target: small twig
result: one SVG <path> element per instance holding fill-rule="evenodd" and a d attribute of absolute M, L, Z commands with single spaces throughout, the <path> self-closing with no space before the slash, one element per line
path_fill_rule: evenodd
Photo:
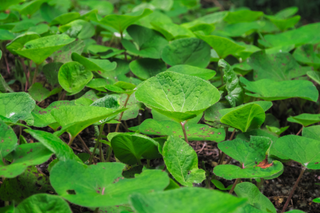
<path fill-rule="evenodd" d="M 180 122 L 183 132 L 184 136 L 186 142 L 189 143 L 186 132 L 185 127 L 185 123 L 186 125 L 187 121 L 183 122 Z"/>
<path fill-rule="evenodd" d="M 303 129 L 303 125 L 302 127 L 298 132 L 296 135 L 299 135 Z"/>
<path fill-rule="evenodd" d="M 195 152 L 201 153 L 207 144 L 205 141 L 202 147 L 199 151 L 197 151 Z"/>
<path fill-rule="evenodd" d="M 81 142 L 85 150 L 91 155 L 92 155 L 91 151 L 90 150 L 80 135 L 77 135 L 78 138 Z"/>

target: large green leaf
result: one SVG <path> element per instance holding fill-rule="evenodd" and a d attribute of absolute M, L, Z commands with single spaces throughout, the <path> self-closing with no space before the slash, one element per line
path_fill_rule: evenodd
<path fill-rule="evenodd" d="M 205 178 L 205 171 L 201 169 L 198 169 L 198 158 L 196 153 L 192 147 L 182 139 L 174 136 L 170 136 L 164 145 L 163 150 L 163 156 L 165 164 L 168 170 L 177 181 L 181 184 L 185 186 L 193 186 L 193 183 L 201 183 Z"/>
<path fill-rule="evenodd" d="M 154 119 L 145 119 L 139 127 L 139 131 L 144 134 L 151 135 L 157 135 L 161 136 L 164 135 L 168 136 L 172 135 L 180 138 L 184 138 L 184 135 L 182 131 L 181 125 L 175 121 L 167 120 L 158 121 Z M 189 124 L 189 120 L 185 126 L 187 135 L 189 141 L 212 141 L 219 142 L 225 140 L 225 133 L 224 129 L 216 129 L 206 125 L 202 124 Z"/>
<path fill-rule="evenodd" d="M 114 151 L 115 156 L 122 162 L 131 165 L 133 165 L 137 163 L 141 163 L 141 156 L 145 159 L 151 159 L 160 158 L 158 150 L 158 143 L 152 139 L 146 136 L 137 133 L 133 134 L 129 133 L 117 133 L 111 140 L 111 144 Z"/>
<path fill-rule="evenodd" d="M 241 198 L 247 198 L 249 203 L 254 207 L 260 210 L 262 210 L 268 212 L 276 213 L 276 210 L 274 206 L 270 200 L 264 195 L 263 195 L 255 185 L 249 182 L 245 182 L 237 184 L 234 190 L 238 197 Z"/>
<path fill-rule="evenodd" d="M 189 119 L 202 112 L 220 99 L 220 94 L 216 88 L 209 83 L 209 82 L 194 76 L 185 75 L 168 71 L 167 72 L 163 72 L 154 77 L 150 78 L 138 86 L 135 94 L 138 101 L 141 101 L 149 107 L 154 109 L 180 122 Z"/>
<path fill-rule="evenodd" d="M 320 122 L 320 114 L 313 114 L 303 113 L 301 114 L 296 116 L 292 116 L 287 119 L 287 121 L 295 123 L 298 123 L 304 126 L 308 126 L 312 124 Z"/>
<path fill-rule="evenodd" d="M 235 11 L 233 12 L 229 12 L 227 16 L 223 20 L 231 24 L 232 23 L 246 22 L 250 22 L 254 21 L 263 15 L 263 12 L 258 11 L 254 11 L 246 9 L 242 9 L 242 10 Z"/>
<path fill-rule="evenodd" d="M 148 15 L 153 12 L 149 9 L 144 9 L 146 10 L 131 13 L 123 15 L 116 15 L 114 14 L 105 16 L 100 22 L 100 23 L 111 27 L 118 31 L 118 32 L 123 33 L 125 29 L 131 25 L 135 22 L 144 17 Z"/>
<path fill-rule="evenodd" d="M 117 55 L 120 54 L 126 50 L 120 50 L 116 48 L 103 46 L 104 45 L 98 45 L 94 44 L 87 47 L 87 50 L 94 55 L 99 55 L 101 59 L 102 58 L 109 58 Z"/>
<path fill-rule="evenodd" d="M 293 78 L 299 77 L 306 74 L 306 72 L 312 69 L 309 67 L 301 67 L 289 53 L 282 53 L 270 54 L 272 55 L 267 54 L 263 51 L 259 51 L 251 55 L 249 61 L 249 65 L 253 68 L 254 72 L 254 79 L 256 80 L 267 79 L 271 79 L 275 81 L 279 81 L 290 80 Z"/>
<path fill-rule="evenodd" d="M 40 6 L 45 2 L 47 1 L 45 0 L 33 0 L 35 1 L 27 2 L 21 5 L 22 6 L 19 12 L 20 12 L 21 15 L 30 15 L 30 16 L 32 15 L 39 10 Z"/>
<path fill-rule="evenodd" d="M 240 45 L 229 39 L 223 37 L 212 35 L 206 35 L 196 34 L 197 37 L 201 39 L 207 43 L 215 50 L 219 57 L 223 59 L 229 55 L 235 54 L 245 49 L 244 47 Z"/>
<path fill-rule="evenodd" d="M 152 26 L 163 35 L 164 35 L 165 38 L 170 41 L 171 40 L 182 38 L 195 37 L 191 30 L 186 28 L 181 25 L 176 24 L 172 23 L 155 22 L 151 22 Z"/>
<path fill-rule="evenodd" d="M 17 122 L 19 120 L 26 120 L 30 116 L 31 112 L 35 107 L 35 102 L 29 94 L 24 92 L 16 92 L 12 93 L 1 93 L 0 96 L 0 115 L 13 122 Z"/>
<path fill-rule="evenodd" d="M 50 24 L 51 26 L 54 25 L 63 25 L 68 23 L 79 18 L 80 16 L 81 15 L 77 12 L 68 12 L 70 13 L 65 13 L 58 16 L 53 19 Z"/>
<path fill-rule="evenodd" d="M 58 77 L 59 83 L 63 89 L 72 94 L 75 94 L 80 92 L 92 78 L 93 76 L 92 72 L 87 70 L 84 66 L 77 62 L 69 62 L 62 65 L 59 70 Z"/>
<path fill-rule="evenodd" d="M 319 65 L 320 67 L 320 55 L 315 52 L 314 49 L 314 45 L 310 44 L 306 44 L 299 47 L 294 51 L 293 56 L 295 59 L 301 63 L 302 63 L 318 67 Z"/>
<path fill-rule="evenodd" d="M 255 164 L 259 163 L 264 160 L 267 154 L 268 154 L 267 151 L 270 147 L 272 143 L 272 140 L 266 137 L 256 136 L 251 136 L 249 142 L 239 139 L 238 138 L 230 141 L 225 141 L 218 144 L 219 149 L 221 150 L 229 156 L 243 164 L 243 168 L 250 166 L 257 165 Z"/>
<path fill-rule="evenodd" d="M 43 72 L 45 76 L 47 81 L 54 87 L 55 85 L 59 83 L 58 80 L 58 74 L 60 67 L 64 64 L 60 62 L 51 62 L 53 63 L 49 63 L 43 66 L 42 71 Z"/>
<path fill-rule="evenodd" d="M 170 212 L 181 213 L 206 213 L 210 212 L 221 213 L 235 213 L 241 206 L 245 204 L 246 199 L 240 198 L 215 190 L 211 190 L 203 188 L 197 187 L 183 187 L 183 188 L 156 193 L 151 194 L 147 195 L 136 194 L 132 195 L 130 199 L 133 206 L 137 212 L 142 213 L 166 213 Z"/>
<path fill-rule="evenodd" d="M 12 151 L 15 149 L 17 142 L 17 137 L 15 133 L 12 129 L 12 128 L 8 126 L 1 120 L 0 121 L 0 159 L 1 159 L 7 155 Z"/>
<path fill-rule="evenodd" d="M 73 38 L 77 38 L 82 40 L 89 39 L 95 34 L 95 28 L 93 24 L 89 22 L 84 20 L 78 19 L 79 20 L 75 20 L 67 24 L 60 26 L 59 29 L 61 32 L 65 33 L 71 37 Z"/>
<path fill-rule="evenodd" d="M 14 50 L 18 49 L 22 49 L 25 43 L 27 43 L 29 41 L 40 38 L 40 35 L 37 33 L 31 32 L 27 32 L 25 33 L 20 35 L 15 38 L 9 43 L 6 45 L 6 49 L 10 51 L 11 52 L 16 54 Z"/>
<path fill-rule="evenodd" d="M 18 4 L 25 1 L 26 0 L 2 0 L 0 3 L 0 11 L 4 11 L 5 10 L 10 6 L 16 4 Z"/>
<path fill-rule="evenodd" d="M 15 210 L 16 213 L 26 213 L 30 212 L 43 213 L 55 213 L 57 212 L 72 213 L 72 212 L 67 202 L 62 199 L 61 197 L 53 195 L 47 194 L 37 194 L 27 198 L 18 205 Z"/>
<path fill-rule="evenodd" d="M 216 72 L 213 70 L 200 68 L 198 67 L 187 65 L 176 65 L 171 67 L 167 70 L 170 71 L 175 72 L 183 74 L 189 74 L 187 75 L 195 76 L 201 78 L 205 80 L 208 80 L 212 78 L 216 75 Z"/>
<path fill-rule="evenodd" d="M 57 193 L 67 200 L 78 205 L 90 207 L 96 207 L 111 206 L 129 203 L 129 195 L 135 192 L 145 194 L 152 192 L 162 191 L 169 183 L 169 178 L 166 173 L 159 170 L 146 170 L 135 178 L 127 179 L 123 179 L 122 174 L 125 164 L 119 163 L 99 163 L 96 165 L 92 165 L 88 167 L 75 161 L 68 160 L 66 161 L 59 161 L 52 169 L 50 175 L 50 182 Z M 73 191 L 76 193 L 69 193 Z"/>
<path fill-rule="evenodd" d="M 29 91 L 30 96 L 36 101 L 40 102 L 51 96 L 56 94 L 60 92 L 63 89 L 60 87 L 55 88 L 51 91 L 50 91 L 41 84 L 42 83 L 36 82 L 30 87 L 28 91 Z"/>
<path fill-rule="evenodd" d="M 273 161 L 272 165 L 266 168 L 262 168 L 257 166 L 253 166 L 247 167 L 243 169 L 237 166 L 233 165 L 219 165 L 215 167 L 214 168 L 213 173 L 218 176 L 223 178 L 229 180 L 240 178 L 257 178 L 272 179 L 281 175 L 283 171 L 283 165 L 281 162 L 277 161 Z"/>
<path fill-rule="evenodd" d="M 320 169 L 320 141 L 309 138 L 293 135 L 288 135 L 286 136 L 280 137 L 274 144 L 274 148 L 280 153 L 290 159 L 300 163 L 305 167 L 309 169 Z"/>
<path fill-rule="evenodd" d="M 320 84 L 320 72 L 316 71 L 311 71 L 307 72 L 308 77 L 310 78 L 318 84 Z"/>
<path fill-rule="evenodd" d="M 30 59 L 36 63 L 36 64 L 40 64 L 48 57 L 53 53 L 61 48 L 66 45 L 74 41 L 75 40 L 71 38 L 67 35 L 65 34 L 61 34 L 59 35 L 54 35 L 43 37 L 29 41 L 24 44 L 23 48 L 19 48 L 14 50 L 16 53 L 20 55 Z"/>
<path fill-rule="evenodd" d="M 80 40 L 75 40 L 77 41 L 72 42 L 65 46 L 60 49 L 51 55 L 51 58 L 52 56 L 54 62 L 59 62 L 64 63 L 71 62 L 72 60 L 71 55 L 72 57 L 72 53 L 74 53 L 81 54 L 83 51 L 86 45 L 84 41 Z"/>
<path fill-rule="evenodd" d="M 137 25 L 132 25 L 127 28 L 127 31 L 131 38 L 134 40 L 135 44 L 134 44 L 129 41 L 124 39 L 122 40 L 122 44 L 124 47 L 126 49 L 131 53 L 138 56 L 150 58 L 157 59 L 161 58 L 161 54 L 162 50 L 168 43 L 168 41 L 157 32 L 151 29 L 149 29 L 145 27 Z M 134 45 L 136 44 L 137 46 Z"/>
<path fill-rule="evenodd" d="M 247 104 L 235 108 L 235 109 L 222 116 L 223 117 L 219 120 L 223 123 L 238 129 L 242 131 L 243 132 L 247 132 L 247 131 L 255 128 L 259 128 L 263 123 L 265 119 L 265 113 L 263 109 L 260 105 L 256 104 Z"/>
<path fill-rule="evenodd" d="M 13 151 L 11 155 L 12 163 L 8 165 L 6 165 L 0 164 L 0 176 L 2 176 L 8 178 L 12 178 L 17 176 L 24 172 L 25 170 L 28 166 L 41 164 L 48 160 L 51 156 L 53 153 L 40 143 L 29 143 L 27 144 L 23 144 L 16 147 L 15 151 Z"/>
<path fill-rule="evenodd" d="M 245 86 L 244 88 L 253 93 L 245 93 L 247 95 L 259 98 L 270 101 L 287 99 L 290 98 L 295 98 L 295 97 L 304 99 L 316 102 L 319 96 L 318 91 L 312 82 L 304 80 L 290 80 L 278 82 L 270 79 L 264 79 L 252 82 L 240 76 L 240 80 Z"/>
<path fill-rule="evenodd" d="M 166 65 L 162 60 L 156 59 L 142 58 L 131 62 L 129 65 L 131 71 L 138 77 L 144 80 L 145 80 L 158 74 L 161 72 L 166 71 L 167 69 Z"/>
<path fill-rule="evenodd" d="M 320 136 L 320 125 L 313 125 L 315 126 L 305 127 L 303 128 L 302 132 L 302 136 L 305 137 L 310 138 L 315 140 L 319 140 Z"/>
<path fill-rule="evenodd" d="M 266 19 L 267 18 L 282 31 L 286 30 L 287 29 L 295 26 L 299 21 L 301 17 L 299 15 L 289 18 L 282 18 L 278 16 L 265 15 Z"/>
<path fill-rule="evenodd" d="M 162 59 L 168 64 L 172 66 L 176 65 L 185 64 L 195 66 L 202 68 L 206 68 L 210 61 L 210 46 L 203 41 L 197 38 L 181 38 L 183 39 L 179 39 L 172 41 L 169 45 L 165 46 L 162 52 Z"/>
<path fill-rule="evenodd" d="M 251 34 L 260 28 L 261 28 L 261 24 L 258 22 L 241 22 L 239 23 L 229 24 L 224 27 L 223 28 L 221 31 L 215 31 L 215 35 L 216 34 L 223 36 L 234 37 L 245 36 Z"/>

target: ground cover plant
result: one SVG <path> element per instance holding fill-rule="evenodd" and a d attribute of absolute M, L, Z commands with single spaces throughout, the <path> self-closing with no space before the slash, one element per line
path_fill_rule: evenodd
<path fill-rule="evenodd" d="M 217 213 L 320 212 L 320 126 L 319 95 L 320 73 L 320 23 L 302 25 L 296 7 L 287 8 L 272 15 L 244 8 L 221 11 L 219 7 L 203 8 L 198 0 L 105 1 L 93 0 L 32 0 L 2 0 L 0 4 L 0 53 L 1 61 L 0 96 L 0 212 L 105 212 L 122 213 L 213 212 Z"/>

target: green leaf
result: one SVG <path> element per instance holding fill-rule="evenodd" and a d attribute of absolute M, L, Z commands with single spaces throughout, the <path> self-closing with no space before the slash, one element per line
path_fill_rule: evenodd
<path fill-rule="evenodd" d="M 223 20 L 231 24 L 232 23 L 246 22 L 250 22 L 254 21 L 260 17 L 263 16 L 263 12 L 258 11 L 254 11 L 245 9 L 241 10 L 240 10 L 232 12 L 228 12 L 227 16 Z"/>
<path fill-rule="evenodd" d="M 48 176 L 44 175 L 45 174 L 39 172 L 35 166 L 31 166 L 26 169 L 27 170 L 18 177 L 12 178 L 8 178 L 4 180 L 0 188 L 0 199 L 4 201 L 10 201 L 14 200 L 19 203 L 20 202 L 32 195 L 35 194 L 41 193 L 45 193 L 50 190 L 53 190 L 49 182 L 49 180 Z"/>
<path fill-rule="evenodd" d="M 283 18 L 283 19 L 288 18 L 292 16 L 298 12 L 298 7 L 292 6 L 294 7 L 289 7 L 284 9 L 280 11 L 275 14 L 276 17 Z"/>
<path fill-rule="evenodd" d="M 218 35 L 232 37 L 246 36 L 251 34 L 255 32 L 257 30 L 261 28 L 261 24 L 258 22 L 241 22 L 239 23 L 229 24 L 225 26 L 222 30 L 223 31 L 216 31 L 214 32 Z"/>
<path fill-rule="evenodd" d="M 28 166 L 41 164 L 48 160 L 51 157 L 52 153 L 40 143 L 29 143 L 27 144 L 23 144 L 16 147 L 15 151 L 12 152 L 12 163 L 8 165 L 4 165 L 0 164 L 0 176 L 7 178 L 12 178 L 17 176 L 24 172 L 25 170 Z"/>
<path fill-rule="evenodd" d="M 29 91 L 30 96 L 36 101 L 40 102 L 53 95 L 58 93 L 63 89 L 60 87 L 56 88 L 51 91 L 50 91 L 44 87 L 43 86 L 41 83 L 37 82 L 30 87 L 28 91 Z"/>
<path fill-rule="evenodd" d="M 205 80 L 208 80 L 212 78 L 216 75 L 216 72 L 213 70 L 200 68 L 195 66 L 185 65 L 176 65 L 171 67 L 166 71 L 170 71 L 179 73 L 183 74 L 187 74 L 191 76 L 195 76 L 201 78 Z"/>
<path fill-rule="evenodd" d="M 278 128 L 279 127 L 267 126 L 269 125 L 266 126 L 269 131 L 278 135 L 278 136 L 284 132 L 289 128 L 289 126 Z"/>
<path fill-rule="evenodd" d="M 146 136 L 137 133 L 131 134 L 133 133 L 120 133 L 111 138 L 111 144 L 115 154 L 116 158 L 120 160 L 120 161 L 129 165 L 133 165 L 137 163 L 141 165 L 141 156 L 145 159 L 153 159 L 160 158 L 161 156 L 158 151 L 158 143 L 152 139 Z"/>
<path fill-rule="evenodd" d="M 60 67 L 64 64 L 60 62 L 51 62 L 53 63 L 49 63 L 43 66 L 42 71 L 43 72 L 45 76 L 47 81 L 54 87 L 55 85 L 59 83 L 58 78 L 58 74 Z"/>
<path fill-rule="evenodd" d="M 51 26 L 54 25 L 64 25 L 70 22 L 79 18 L 80 16 L 81 15 L 77 12 L 68 12 L 70 13 L 65 13 L 58 16 L 53 19 L 50 24 Z"/>
<path fill-rule="evenodd" d="M 316 102 L 319 96 L 318 91 L 312 82 L 304 80 L 290 80 L 278 82 L 270 79 L 264 79 L 257 81 L 251 82 L 244 78 L 240 76 L 240 81 L 245 85 L 245 89 L 254 93 L 246 93 L 246 95 L 255 97 L 270 101 L 279 100 L 298 97 L 304 99 Z"/>
<path fill-rule="evenodd" d="M 135 44 L 134 44 L 127 40 L 124 39 L 123 38 L 121 42 L 125 49 L 126 49 L 131 53 L 138 56 L 156 59 L 158 59 L 161 57 L 161 53 L 163 49 L 168 43 L 168 41 L 157 32 L 151 29 L 149 29 L 145 27 L 137 25 L 132 25 L 127 28 L 128 33 L 135 43 Z M 137 46 L 135 46 L 136 43 Z"/>
<path fill-rule="evenodd" d="M 120 54 L 126 51 L 124 50 L 120 50 L 116 48 L 108 47 L 101 45 L 95 45 L 95 44 L 87 47 L 88 51 L 94 55 L 99 55 L 101 59 L 102 58 L 109 58 Z"/>
<path fill-rule="evenodd" d="M 244 168 L 255 165 L 263 161 L 268 154 L 267 152 L 270 147 L 272 143 L 272 141 L 270 138 L 258 136 L 251 136 L 250 138 L 250 142 L 245 141 L 238 138 L 230 141 L 225 141 L 218 144 L 219 149 L 221 150 L 229 156 L 238 161 L 242 164 Z"/>
<path fill-rule="evenodd" d="M 226 83 L 226 89 L 228 93 L 227 97 L 226 95 L 225 97 L 232 107 L 234 107 L 243 103 L 244 99 L 244 90 L 240 84 L 240 82 L 237 75 L 235 73 L 232 68 L 225 60 L 221 59 L 220 59 L 218 63 L 218 66 L 223 68 L 224 74 L 223 78 Z"/>
<path fill-rule="evenodd" d="M 163 114 L 180 122 L 188 119 L 202 112 L 207 108 L 218 101 L 220 97 L 218 90 L 207 81 L 193 76 L 185 75 L 173 72 L 163 72 L 154 77 L 150 78 L 138 86 L 135 94 L 138 101 L 142 102 L 149 107 L 158 111 Z"/>
<path fill-rule="evenodd" d="M 0 3 L 0 11 L 2 11 L 6 10 L 9 6 L 13 5 L 18 4 L 25 1 L 26 0 L 2 0 Z"/>
<path fill-rule="evenodd" d="M 293 78 L 299 77 L 306 74 L 306 72 L 312 69 L 309 67 L 301 67 L 289 53 L 278 53 L 269 55 L 262 51 L 252 54 L 248 63 L 253 68 L 254 72 L 254 79 L 256 80 L 267 79 L 271 79 L 275 81 L 280 81 L 289 80 Z"/>
<path fill-rule="evenodd" d="M 269 212 L 276 213 L 276 210 L 274 206 L 270 200 L 264 195 L 263 195 L 255 185 L 249 182 L 245 182 L 237 184 L 234 190 L 238 197 L 241 198 L 246 198 L 248 199 L 248 203 L 254 207 L 255 207 L 260 210 L 262 210 L 266 212 Z"/>
<path fill-rule="evenodd" d="M 34 130 L 28 129 L 29 130 L 25 130 L 25 132 L 29 133 L 32 137 L 36 139 L 41 143 L 48 149 L 54 153 L 59 160 L 60 161 L 65 161 L 71 159 L 71 160 L 75 160 L 79 162 L 82 162 L 74 153 L 72 149 L 64 142 L 58 137 L 48 132 L 38 130 Z"/>
<path fill-rule="evenodd" d="M 143 59 L 138 59 L 134 61 L 132 61 L 129 65 L 130 69 L 135 75 L 141 79 L 145 80 L 158 74 L 161 72 L 166 71 L 167 69 L 166 64 L 161 60 L 157 59 L 141 58 Z"/>
<path fill-rule="evenodd" d="M 164 135 L 168 136 L 172 135 L 181 138 L 185 138 L 180 124 L 174 121 L 168 120 L 157 121 L 154 119 L 145 119 L 139 126 L 139 131 L 144 134 L 151 135 L 160 135 L 158 136 Z M 189 124 L 189 120 L 185 126 L 187 135 L 189 141 L 209 141 L 220 142 L 225 139 L 225 133 L 224 129 L 215 129 L 203 124 Z"/>
<path fill-rule="evenodd" d="M 198 169 L 198 158 L 196 153 L 192 147 L 187 143 L 183 140 L 177 137 L 170 136 L 164 145 L 163 150 L 163 156 L 165 164 L 168 170 L 177 181 L 181 184 L 185 186 L 193 186 L 193 183 L 201 183 L 205 178 L 205 171 L 201 169 Z"/>
<path fill-rule="evenodd" d="M 25 33 L 20 35 L 15 38 L 9 43 L 6 45 L 6 49 L 15 54 L 18 54 L 15 51 L 15 50 L 23 48 L 25 43 L 27 43 L 27 42 L 35 39 L 39 39 L 40 37 L 41 36 L 37 33 L 33 32 L 27 32 Z"/>
<path fill-rule="evenodd" d="M 301 17 L 298 15 L 295 16 L 290 18 L 282 18 L 277 16 L 265 15 L 266 19 L 267 18 L 282 31 L 286 30 L 287 29 L 295 26 L 299 21 Z"/>
<path fill-rule="evenodd" d="M 65 34 L 61 34 L 59 35 L 54 35 L 43 37 L 29 41 L 25 43 L 23 48 L 15 49 L 14 51 L 18 54 L 25 57 L 30 59 L 37 64 L 41 64 L 43 61 L 53 53 L 61 48 L 66 45 L 74 41 L 75 40 L 71 38 Z"/>
<path fill-rule="evenodd" d="M 83 51 L 86 45 L 84 41 L 80 40 L 77 40 L 63 47 L 59 50 L 52 54 L 51 57 L 52 57 L 54 62 L 59 62 L 64 63 L 71 62 L 72 60 L 71 56 L 73 52 L 74 53 L 81 54 Z"/>
<path fill-rule="evenodd" d="M 320 122 L 320 114 L 313 114 L 303 113 L 301 114 L 296 116 L 292 116 L 287 119 L 287 121 L 295 123 L 298 123 L 305 127 L 310 125 L 316 123 Z"/>
<path fill-rule="evenodd" d="M 211 190 L 203 188 L 197 187 L 183 187 L 183 188 L 161 192 L 155 193 L 149 195 L 133 194 L 130 198 L 132 204 L 135 210 L 140 213 L 159 213 L 176 212 L 179 208 L 178 212 L 189 213 L 195 213 L 193 212 L 202 213 L 208 212 L 223 213 L 235 213 L 240 207 L 246 203 L 246 199 L 242 199 L 216 190 Z M 181 205 L 182 202 L 185 205 Z"/>
<path fill-rule="evenodd" d="M 83 6 L 86 6 L 93 10 L 97 10 L 99 15 L 106 15 L 111 14 L 114 9 L 114 7 L 112 3 L 107 1 L 91 0 L 82 0 L 78 2 L 78 3 Z"/>
<path fill-rule="evenodd" d="M 29 117 L 31 112 L 35 107 L 35 102 L 30 95 L 24 92 L 16 92 L 14 93 L 1 93 L 0 96 L 0 116 L 2 116 L 6 118 L 15 123 L 19 120 L 25 120 Z"/>
<path fill-rule="evenodd" d="M 12 151 L 15 149 L 17 142 L 17 137 L 15 133 L 12 129 L 12 128 L 7 125 L 1 120 L 0 121 L 0 159 L 4 158 L 7 155 Z"/>
<path fill-rule="evenodd" d="M 276 150 L 277 151 L 288 158 L 295 161 L 300 163 L 305 167 L 309 169 L 320 169 L 320 145 L 319 140 L 316 140 L 304 137 L 293 135 L 289 135 L 281 137 L 280 137 L 273 145 Z"/>
<path fill-rule="evenodd" d="M 319 140 L 320 133 L 319 129 L 320 131 L 320 125 L 313 125 L 315 126 L 305 127 L 303 128 L 302 132 L 302 136 L 308 138 L 314 139 L 315 140 Z"/>
<path fill-rule="evenodd" d="M 38 25 L 30 27 L 28 30 L 28 32 L 34 32 L 38 34 L 43 34 L 49 31 L 49 26 L 46 24 L 38 24 Z"/>
<path fill-rule="evenodd" d="M 192 32 L 192 31 L 186 28 L 181 25 L 176 24 L 169 22 L 171 23 L 163 23 L 162 21 L 160 22 L 151 22 L 151 24 L 155 30 L 159 31 L 168 41 L 181 38 L 196 37 L 195 36 Z"/>
<path fill-rule="evenodd" d="M 236 54 L 234 53 L 240 52 L 245 49 L 244 47 L 240 45 L 229 39 L 223 37 L 212 35 L 205 35 L 197 34 L 196 32 L 196 36 L 204 41 L 212 47 L 217 53 L 219 57 L 223 59 L 229 55 Z"/>
<path fill-rule="evenodd" d="M 172 66 L 176 65 L 185 64 L 195 66 L 202 68 L 206 68 L 210 61 L 210 46 L 203 41 L 197 38 L 182 38 L 184 39 L 179 39 L 172 41 L 169 45 L 165 46 L 162 52 L 162 59 L 168 64 Z"/>
<path fill-rule="evenodd" d="M 41 5 L 45 2 L 47 1 L 45 0 L 35 0 L 31 2 L 27 2 L 21 5 L 22 7 L 20 11 L 19 11 L 21 15 L 32 15 L 39 10 Z"/>
<path fill-rule="evenodd" d="M 243 132 L 247 132 L 247 131 L 252 129 L 259 128 L 263 123 L 265 119 L 265 113 L 262 107 L 257 104 L 247 104 L 238 107 L 224 115 L 222 117 L 220 120 L 223 123 L 238 129 L 242 131 Z"/>
<path fill-rule="evenodd" d="M 313 202 L 318 203 L 320 203 L 320 198 L 317 198 L 313 199 Z"/>
<path fill-rule="evenodd" d="M 67 24 L 60 26 L 59 29 L 60 31 L 69 35 L 70 37 L 75 38 L 82 39 L 82 40 L 91 38 L 95 33 L 95 29 L 93 24 L 89 22 L 84 20 L 78 19 L 79 20 L 75 20 Z"/>
<path fill-rule="evenodd" d="M 119 205 L 129 203 L 128 196 L 134 192 L 139 193 L 146 194 L 163 190 L 169 183 L 169 178 L 166 173 L 159 170 L 146 170 L 139 175 L 138 175 L 133 179 L 123 179 L 121 174 L 126 164 L 118 163 L 99 163 L 96 165 L 92 165 L 88 167 L 74 161 L 68 160 L 66 161 L 59 161 L 52 169 L 50 175 L 50 181 L 56 192 L 64 198 L 72 203 L 83 206 L 90 207 L 101 207 Z M 74 190 L 75 194 L 67 193 Z M 85 185 L 82 183 L 90 183 L 89 185 Z M 91 174 L 95 174 L 93 179 Z"/>
<path fill-rule="evenodd" d="M 307 73 L 308 77 L 309 77 L 313 80 L 318 84 L 320 84 L 320 73 L 317 71 L 308 71 Z"/>
<path fill-rule="evenodd" d="M 116 109 L 118 110 L 103 108 L 105 107 L 85 106 L 62 106 L 58 108 L 60 109 L 55 109 L 51 111 L 52 116 L 54 117 L 57 122 L 61 125 L 62 129 L 58 132 L 55 133 L 55 135 L 59 136 L 66 131 L 71 134 L 73 138 L 77 136 L 82 130 L 91 125 L 99 121 L 118 114 L 125 110 L 127 108 Z"/>
<path fill-rule="evenodd" d="M 77 62 L 69 62 L 62 65 L 59 70 L 58 77 L 59 83 L 62 87 L 65 90 L 70 93 L 74 94 L 79 93 L 92 78 L 93 76 L 92 72 L 87 70 L 84 66 Z"/>
<path fill-rule="evenodd" d="M 294 51 L 293 56 L 298 62 L 309 65 L 319 67 L 320 65 L 320 55 L 316 54 L 316 53 L 314 50 L 314 45 L 310 44 L 306 44 L 299 47 Z"/>
<path fill-rule="evenodd" d="M 257 178 L 272 179 L 281 175 L 283 171 L 283 165 L 281 162 L 277 161 L 273 161 L 273 162 L 272 166 L 265 168 L 264 169 L 257 166 L 251 166 L 243 169 L 237 166 L 233 165 L 219 165 L 215 167 L 214 168 L 213 172 L 214 174 L 227 180 L 230 180 L 240 178 Z"/>
<path fill-rule="evenodd" d="M 0 29 L 0 41 L 9 40 L 11 40 L 15 38 L 14 34 L 9 31 L 4 29 Z"/>
<path fill-rule="evenodd" d="M 16 207 L 15 212 L 18 213 L 26 213 L 30 212 L 45 213 L 53 213 L 57 212 L 72 213 L 72 212 L 67 202 L 62 199 L 61 197 L 53 195 L 47 194 L 37 194 L 30 197 L 29 197 L 23 201 Z"/>
<path fill-rule="evenodd" d="M 124 15 L 118 15 L 114 14 L 105 16 L 100 22 L 101 24 L 109 26 L 113 28 L 118 31 L 118 32 L 123 33 L 125 29 L 131 25 L 135 22 L 144 17 L 148 15 L 153 12 L 149 9 L 145 9 L 145 10 L 126 14 Z"/>
<path fill-rule="evenodd" d="M 213 179 L 211 181 L 214 185 L 216 187 L 220 190 L 230 190 L 232 187 L 232 185 L 229 185 L 226 189 L 223 184 L 223 182 L 222 184 L 219 180 Z"/>
<path fill-rule="evenodd" d="M 132 94 L 131 94 L 128 101 L 126 105 L 127 110 L 125 111 L 124 112 L 124 113 L 121 120 L 128 120 L 133 119 L 137 117 L 140 109 L 141 107 L 141 103 L 136 100 L 135 93 L 134 93 Z M 125 101 L 127 98 L 127 94 L 122 94 L 117 96 L 118 97 L 118 101 L 121 107 L 124 107 L 125 103 Z M 120 117 L 120 115 L 117 115 L 116 117 L 117 121 Z"/>

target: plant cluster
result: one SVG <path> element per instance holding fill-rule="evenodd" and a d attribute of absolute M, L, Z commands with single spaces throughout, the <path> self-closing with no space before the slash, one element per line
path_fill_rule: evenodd
<path fill-rule="evenodd" d="M 305 171 L 320 170 L 320 119 L 317 87 L 320 82 L 319 23 L 310 24 L 295 28 L 300 19 L 296 7 L 287 8 L 274 15 L 266 15 L 262 12 L 241 8 L 230 11 L 221 11 L 217 8 L 201 9 L 199 2 L 195 0 L 110 1 L 88 0 L 32 0 L 1 0 L 0 5 L 0 35 L 2 63 L 4 67 L 0 80 L 0 198 L 4 207 L 0 208 L 0 212 L 71 212 L 70 204 L 74 211 L 81 206 L 85 211 L 125 213 L 129 212 L 148 213 L 188 212 L 243 213 L 274 213 L 278 210 L 262 192 L 264 181 L 275 179 L 282 175 L 285 166 L 284 162 L 292 161 L 301 167 L 301 173 L 286 200 L 281 212 L 285 212 L 297 186 Z M 212 170 L 207 162 L 198 162 L 197 152 L 189 145 L 193 141 L 203 141 L 207 144 L 215 144 L 220 152 L 218 161 Z M 233 184 L 226 188 L 224 184 L 233 180 Z M 320 198 L 313 198 L 316 206 Z M 304 212 L 292 209 L 291 213 Z"/>

